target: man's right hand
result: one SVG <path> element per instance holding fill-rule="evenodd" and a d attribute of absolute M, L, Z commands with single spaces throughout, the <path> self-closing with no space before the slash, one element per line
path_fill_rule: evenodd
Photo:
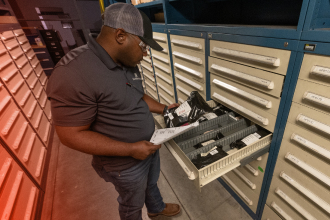
<path fill-rule="evenodd" d="M 162 145 L 155 145 L 148 141 L 138 141 L 140 142 L 132 143 L 132 147 L 133 147 L 131 156 L 136 159 L 143 160 L 144 160 L 152 154 L 156 152 L 161 146 Z"/>

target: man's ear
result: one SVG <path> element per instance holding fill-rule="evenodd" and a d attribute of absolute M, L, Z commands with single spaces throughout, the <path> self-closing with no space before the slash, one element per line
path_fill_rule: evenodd
<path fill-rule="evenodd" d="M 126 32 L 121 28 L 119 28 L 115 30 L 115 38 L 118 43 L 119 44 L 123 44 L 126 40 L 128 36 Z"/>

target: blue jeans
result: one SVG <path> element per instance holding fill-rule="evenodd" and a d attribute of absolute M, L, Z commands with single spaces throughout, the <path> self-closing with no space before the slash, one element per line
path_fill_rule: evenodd
<path fill-rule="evenodd" d="M 145 203 L 149 213 L 158 213 L 163 211 L 165 207 L 165 204 L 159 190 L 157 183 L 160 172 L 160 166 L 159 149 L 154 154 L 150 156 L 136 165 L 126 170 L 113 172 L 106 172 L 103 167 L 93 166 L 99 176 L 107 182 L 113 183 L 117 192 L 120 194 L 117 200 L 119 204 L 119 212 L 121 220 L 142 220 L 142 209 Z"/>

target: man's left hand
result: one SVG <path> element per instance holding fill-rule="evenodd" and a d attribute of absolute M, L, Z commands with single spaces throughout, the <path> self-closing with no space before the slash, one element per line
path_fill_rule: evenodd
<path fill-rule="evenodd" d="M 169 109 L 173 108 L 178 107 L 181 105 L 177 103 L 174 103 L 170 105 L 169 104 L 168 109 Z"/>

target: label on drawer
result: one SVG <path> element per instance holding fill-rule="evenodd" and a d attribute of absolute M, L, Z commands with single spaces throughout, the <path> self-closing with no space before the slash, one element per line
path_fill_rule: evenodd
<path fill-rule="evenodd" d="M 317 102 L 319 104 L 323 105 L 327 107 L 330 107 L 330 99 L 316 94 L 309 92 L 307 92 L 305 93 L 303 98 L 306 99 L 311 100 L 309 101 Z"/>
<path fill-rule="evenodd" d="M 242 142 L 246 144 L 247 145 L 253 144 L 253 143 L 257 142 L 260 138 L 261 136 L 259 134 L 255 133 L 253 134 L 252 134 L 248 136 L 243 139 L 242 138 Z"/>
<path fill-rule="evenodd" d="M 189 115 L 189 114 L 191 110 L 191 108 L 187 101 L 186 101 L 180 105 L 175 111 L 175 113 L 179 116 L 183 115 L 186 114 L 184 115 Z"/>

